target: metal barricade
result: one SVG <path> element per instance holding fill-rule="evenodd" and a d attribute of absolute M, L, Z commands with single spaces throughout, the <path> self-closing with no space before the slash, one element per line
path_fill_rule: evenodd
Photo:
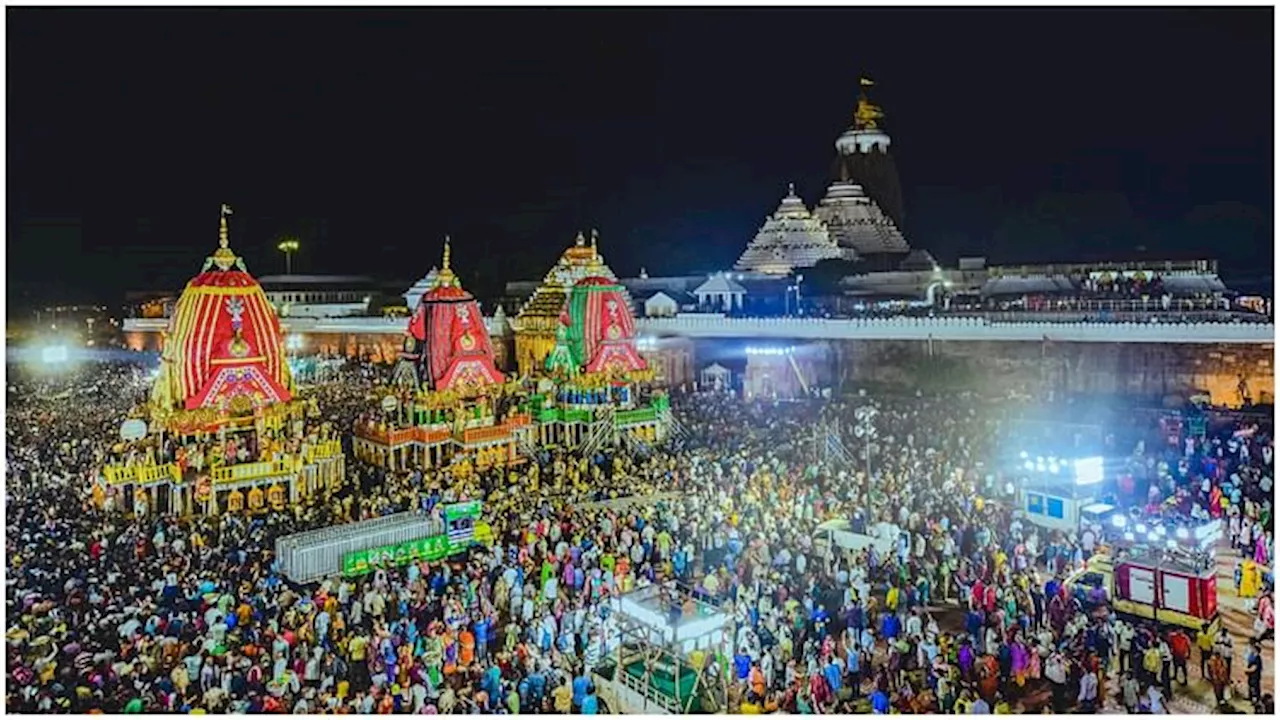
<path fill-rule="evenodd" d="M 276 543 L 276 554 L 281 573 L 297 584 L 313 582 L 341 572 L 343 557 L 349 553 L 444 534 L 446 529 L 442 520 L 413 512 L 405 512 L 361 522 L 338 525 L 279 538 Z"/>

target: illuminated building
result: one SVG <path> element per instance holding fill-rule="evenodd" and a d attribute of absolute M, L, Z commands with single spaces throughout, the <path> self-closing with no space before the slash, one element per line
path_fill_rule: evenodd
<path fill-rule="evenodd" d="M 860 78 L 861 89 L 851 125 L 836 141 L 837 157 L 833 164 L 832 177 L 842 182 L 833 185 L 828 197 L 832 198 L 833 191 L 846 189 L 837 186 L 850 184 L 860 186 L 875 205 L 879 207 L 895 227 L 902 228 L 904 220 L 902 190 L 895 162 L 890 152 L 891 138 L 882 125 L 884 111 L 869 100 L 868 89 L 875 84 L 867 78 Z M 904 253 L 909 249 L 905 247 L 890 252 Z"/>
<path fill-rule="evenodd" d="M 897 224 L 867 195 L 862 186 L 852 182 L 842 180 L 832 183 L 827 194 L 814 211 L 814 216 L 825 224 L 830 240 L 848 255 L 858 257 L 899 256 L 911 250 Z"/>
<path fill-rule="evenodd" d="M 765 222 L 734 265 L 735 270 L 756 272 L 774 275 L 788 275 L 793 269 L 810 267 L 823 260 L 855 257 L 854 253 L 843 252 L 830 237 L 827 226 L 810 212 L 801 198 L 796 195 L 793 184 L 775 212 Z"/>
<path fill-rule="evenodd" d="M 363 276 L 329 275 L 306 275 L 290 274 L 260 277 L 259 281 L 268 299 L 278 310 L 281 317 L 312 317 L 316 318 L 360 316 L 368 314 L 372 308 L 373 297 L 376 293 L 375 283 L 371 278 Z"/>

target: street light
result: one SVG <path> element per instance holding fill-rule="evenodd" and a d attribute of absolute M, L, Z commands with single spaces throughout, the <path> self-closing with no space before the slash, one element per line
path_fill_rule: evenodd
<path fill-rule="evenodd" d="M 879 412 L 875 407 L 868 405 L 857 408 L 854 413 L 855 421 L 854 436 L 864 440 L 864 452 L 868 481 L 871 477 L 870 454 L 870 442 L 878 435 L 873 421 Z"/>
<path fill-rule="evenodd" d="M 295 238 L 289 237 L 284 239 L 278 244 L 277 249 L 286 255 L 286 275 L 291 274 L 291 255 L 298 250 L 300 246 L 299 241 Z"/>

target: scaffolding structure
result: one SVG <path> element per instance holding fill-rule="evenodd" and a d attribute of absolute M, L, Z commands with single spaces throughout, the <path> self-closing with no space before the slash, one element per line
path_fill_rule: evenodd
<path fill-rule="evenodd" d="M 690 591 L 673 582 L 638 589 L 615 598 L 611 603 L 611 627 L 604 640 L 607 659 L 595 671 L 611 696 L 610 707 L 624 713 L 677 714 L 725 712 L 728 706 L 730 684 L 729 667 L 733 629 L 731 616 L 716 606 L 696 599 Z"/>

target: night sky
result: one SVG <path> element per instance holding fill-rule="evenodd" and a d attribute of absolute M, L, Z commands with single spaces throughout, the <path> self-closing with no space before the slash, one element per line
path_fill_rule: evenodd
<path fill-rule="evenodd" d="M 506 279 L 539 277 L 579 229 L 599 228 L 604 256 L 617 273 L 684 274 L 728 267 L 793 181 L 811 206 L 825 191 L 837 136 L 849 124 L 860 72 L 874 77 L 904 188 L 908 240 L 950 264 L 959 255 L 984 254 L 994 263 L 1145 255 L 1218 257 L 1227 271 L 1272 268 L 1273 32 L 1272 9 L 1208 10 L 610 10 L 45 10 L 8 8 L 8 296 L 11 305 L 46 299 L 117 299 L 125 290 L 180 288 L 215 246 L 219 203 L 235 207 L 232 244 L 257 275 L 284 271 L 274 238 L 285 232 L 303 238 L 294 272 L 361 273 L 412 282 L 438 260 L 443 233 L 453 234 L 455 264 L 475 291 L 490 294 Z"/>

